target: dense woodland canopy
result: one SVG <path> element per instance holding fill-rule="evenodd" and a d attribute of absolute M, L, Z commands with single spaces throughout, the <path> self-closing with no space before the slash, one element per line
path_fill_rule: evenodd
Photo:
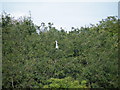
<path fill-rule="evenodd" d="M 49 24 L 42 23 L 44 29 L 39 34 L 36 32 L 36 28 L 41 31 L 40 26 L 35 25 L 31 19 L 31 17 L 22 17 L 18 19 L 14 19 L 10 14 L 2 13 L 0 20 L 0 27 L 2 27 L 2 87 L 5 88 L 118 88 L 118 28 L 119 24 L 116 16 L 110 16 L 105 19 L 103 19 L 98 23 L 89 27 L 85 27 L 77 28 L 71 26 L 73 30 L 68 33 L 64 29 L 58 30 L 54 27 L 52 23 L 47 23 Z M 59 49 L 55 49 L 55 43 L 56 39 L 58 41 Z"/>

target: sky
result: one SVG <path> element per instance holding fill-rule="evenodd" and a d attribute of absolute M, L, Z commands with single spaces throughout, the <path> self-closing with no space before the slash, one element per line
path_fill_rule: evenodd
<path fill-rule="evenodd" d="M 59 28 L 61 27 L 67 31 L 70 31 L 72 26 L 73 27 L 80 28 L 82 26 L 90 26 L 90 24 L 95 24 L 99 22 L 100 20 L 104 19 L 109 16 L 118 16 L 118 2 L 53 2 L 55 1 L 49 2 L 21 2 L 14 2 L 14 0 L 11 2 L 1 2 L 2 5 L 0 5 L 2 10 L 0 10 L 0 11 L 4 11 L 3 10 L 10 14 L 16 18 L 20 17 L 21 16 L 29 16 L 29 11 L 31 11 L 31 14 L 33 22 L 37 25 L 39 25 L 42 23 L 40 22 L 45 22 L 47 24 L 48 22 L 52 22 L 57 29 L 61 29 Z"/>

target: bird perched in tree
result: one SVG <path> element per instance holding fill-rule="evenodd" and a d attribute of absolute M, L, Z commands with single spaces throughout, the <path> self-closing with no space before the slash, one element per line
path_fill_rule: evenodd
<path fill-rule="evenodd" d="M 56 44 L 55 48 L 58 49 L 58 43 L 56 39 L 55 44 Z"/>

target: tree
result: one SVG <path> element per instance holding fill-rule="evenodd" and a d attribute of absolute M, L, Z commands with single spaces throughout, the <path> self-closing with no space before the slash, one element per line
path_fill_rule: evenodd
<path fill-rule="evenodd" d="M 117 31 L 120 25 L 119 25 L 116 17 L 109 17 L 103 20 L 99 24 L 93 25 L 90 27 L 81 27 L 80 29 L 76 28 L 76 30 L 67 33 L 63 30 L 60 31 L 55 28 L 51 26 L 51 29 L 46 32 L 42 32 L 39 36 L 36 32 L 36 28 L 34 28 L 38 26 L 34 24 L 30 18 L 31 17 L 26 17 L 18 19 L 14 19 L 11 15 L 4 13 L 0 19 L 1 20 L 0 25 L 2 29 L 2 61 L 2 81 L 3 79 L 2 87 L 5 88 L 43 88 L 47 87 L 52 88 L 52 87 L 57 88 L 76 88 L 80 87 L 101 88 L 119 88 L 118 81 L 118 43 L 119 43 Z M 57 40 L 59 45 L 59 49 L 57 51 L 55 48 L 55 40 Z M 49 26 L 45 26 L 45 22 L 43 26 L 49 28 Z"/>
<path fill-rule="evenodd" d="M 48 82 L 49 84 L 48 85 L 44 85 L 43 88 L 87 88 L 86 83 L 87 83 L 84 79 L 80 84 L 79 81 L 75 80 L 74 79 L 70 77 L 67 77 L 62 79 L 53 78 L 49 79 Z"/>

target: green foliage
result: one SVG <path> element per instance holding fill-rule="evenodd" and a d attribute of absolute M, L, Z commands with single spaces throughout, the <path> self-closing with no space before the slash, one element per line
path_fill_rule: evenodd
<path fill-rule="evenodd" d="M 48 82 L 49 84 L 48 85 L 44 85 L 43 88 L 87 88 L 86 83 L 87 83 L 84 79 L 81 83 L 81 85 L 78 80 L 74 80 L 74 79 L 70 77 L 68 77 L 61 79 L 53 78 L 49 79 Z"/>
<path fill-rule="evenodd" d="M 88 88 L 86 87 L 95 88 L 118 88 L 118 32 L 117 34 L 118 26 L 118 21 L 116 17 L 108 17 L 100 22 L 99 24 L 93 25 L 90 27 L 82 27 L 79 29 L 73 28 L 72 27 L 73 31 L 66 33 L 63 29 L 59 30 L 52 26 L 52 23 L 48 23 L 48 27 L 46 26 L 49 30 L 45 32 L 42 32 L 39 34 L 36 33 L 36 26 L 29 17 L 21 18 L 17 20 L 13 18 L 8 14 L 4 13 L 1 18 L 2 22 L 0 22 L 0 26 L 2 27 L 2 74 L 2 81 L 3 79 L 2 86 L 4 88 L 40 88 L 44 87 L 45 88 L 49 87 L 62 88 Z M 55 40 L 58 40 L 59 49 L 55 49 Z M 87 85 L 86 83 L 87 80 Z"/>

